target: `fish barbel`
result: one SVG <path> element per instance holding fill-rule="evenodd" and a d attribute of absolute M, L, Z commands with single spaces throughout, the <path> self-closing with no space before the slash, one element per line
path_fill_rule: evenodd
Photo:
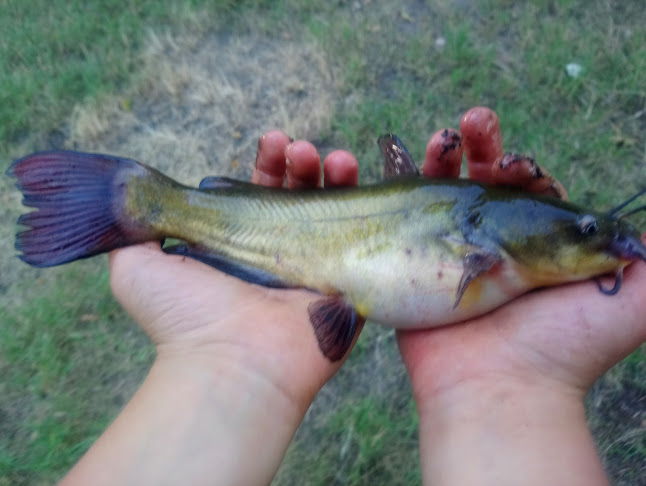
<path fill-rule="evenodd" d="M 417 176 L 417 169 L 399 139 L 390 134 L 379 139 L 390 179 L 373 185 L 319 190 L 295 190 L 268 188 L 227 178 L 207 177 L 198 188 L 187 187 L 134 160 L 107 155 L 65 151 L 35 153 L 15 161 L 8 171 L 24 195 L 23 204 L 37 209 L 21 216 L 17 222 L 30 228 L 17 234 L 16 246 L 25 262 L 38 267 L 58 265 L 141 242 L 175 237 L 185 243 L 163 249 L 168 253 L 187 255 L 243 280 L 271 287 L 300 287 L 318 291 L 322 296 L 309 306 L 309 315 L 322 351 L 331 361 L 341 359 L 351 344 L 359 317 L 401 329 L 433 327 L 462 321 L 485 313 L 534 288 L 587 279 L 611 272 L 617 276 L 614 289 L 599 288 L 609 295 L 619 290 L 623 267 L 638 259 L 646 260 L 646 248 L 641 242 L 639 232 L 617 214 L 624 204 L 609 213 L 594 212 L 558 199 L 508 189 L 491 187 L 467 180 L 433 180 Z"/>

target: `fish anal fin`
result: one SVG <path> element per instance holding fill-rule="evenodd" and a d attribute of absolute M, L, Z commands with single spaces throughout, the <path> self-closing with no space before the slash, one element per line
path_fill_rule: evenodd
<path fill-rule="evenodd" d="M 378 138 L 378 144 L 384 158 L 384 168 L 383 175 L 384 179 L 391 179 L 403 176 L 409 176 L 420 175 L 419 171 L 410 154 L 400 139 L 395 134 L 385 134 Z"/>
<path fill-rule="evenodd" d="M 501 257 L 498 254 L 479 249 L 470 252 L 466 254 L 463 260 L 464 271 L 458 286 L 455 302 L 453 308 L 457 308 L 468 287 L 475 278 L 491 270 L 494 266 L 502 261 Z"/>
<path fill-rule="evenodd" d="M 197 246 L 186 244 L 179 244 L 163 248 L 163 251 L 168 254 L 186 256 L 206 264 L 218 270 L 247 282 L 271 288 L 293 288 L 294 286 L 283 280 L 278 276 L 271 273 L 227 258 Z"/>
<path fill-rule="evenodd" d="M 358 318 L 355 307 L 339 295 L 325 297 L 310 304 L 308 308 L 309 316 L 322 353 L 332 362 L 338 361 L 344 357 L 352 344 L 357 330 Z"/>

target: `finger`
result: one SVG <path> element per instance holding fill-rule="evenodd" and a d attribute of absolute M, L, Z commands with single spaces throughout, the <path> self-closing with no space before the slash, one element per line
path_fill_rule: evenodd
<path fill-rule="evenodd" d="M 349 152 L 342 150 L 336 150 L 327 155 L 324 161 L 324 183 L 325 187 L 349 186 L 354 186 L 358 185 L 359 164 L 355 157 Z"/>
<path fill-rule="evenodd" d="M 531 192 L 543 194 L 559 198 L 564 200 L 568 199 L 565 189 L 561 183 L 554 178 L 545 170 L 536 164 L 532 158 L 523 155 L 510 153 L 506 154 L 492 166 L 492 182 L 501 185 L 510 185 L 518 187 Z"/>
<path fill-rule="evenodd" d="M 288 188 L 300 188 L 315 187 L 319 186 L 321 176 L 320 157 L 315 147 L 310 143 L 306 141 L 297 141 L 288 145 L 285 149 L 284 154 L 287 164 L 287 175 L 286 179 Z"/>
<path fill-rule="evenodd" d="M 547 195 L 559 198 L 566 201 L 569 200 L 565 187 L 547 171 L 536 164 L 537 172 L 537 177 L 529 183 L 526 187 L 528 191 Z"/>
<path fill-rule="evenodd" d="M 493 183 L 492 170 L 493 164 L 503 156 L 502 141 L 498 117 L 494 111 L 485 107 L 476 107 L 465 113 L 460 122 L 460 129 L 470 178 L 476 180 L 487 183 Z"/>
<path fill-rule="evenodd" d="M 275 187 L 282 187 L 285 177 L 286 170 L 285 151 L 286 147 L 291 143 L 291 139 L 284 133 L 278 130 L 274 130 L 266 133 L 259 138 L 255 170 L 254 170 L 251 181 L 257 184 Z"/>
<path fill-rule="evenodd" d="M 459 132 L 454 129 L 446 129 L 437 132 L 432 136 L 426 148 L 425 162 L 422 170 L 424 177 L 436 177 L 441 178 L 446 177 L 457 178 L 460 174 L 463 152 L 462 138 Z"/>
<path fill-rule="evenodd" d="M 161 243 L 157 241 L 151 241 L 110 251 L 108 254 L 108 260 L 109 268 L 112 273 L 115 260 L 121 256 L 129 253 L 133 253 L 147 255 L 151 255 L 157 253 L 162 253 L 161 248 Z"/>

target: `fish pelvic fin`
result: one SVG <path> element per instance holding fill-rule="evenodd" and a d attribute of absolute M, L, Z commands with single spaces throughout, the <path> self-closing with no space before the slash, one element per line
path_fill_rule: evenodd
<path fill-rule="evenodd" d="M 37 209 L 19 217 L 17 223 L 30 228 L 16 235 L 15 248 L 23 253 L 18 256 L 28 264 L 37 267 L 49 267 L 88 257 L 124 246 L 158 238 L 154 232 L 131 225 L 125 224 L 120 203 L 123 199 L 129 173 L 134 169 L 140 172 L 147 169 L 133 160 L 100 154 L 93 154 L 69 151 L 51 151 L 31 154 L 15 161 L 7 171 L 7 175 L 16 179 L 16 185 L 23 194 L 23 205 Z"/>
<path fill-rule="evenodd" d="M 354 340 L 361 319 L 357 314 L 353 305 L 349 303 L 339 295 L 325 297 L 310 304 L 308 308 L 309 315 L 321 350 L 325 357 L 334 362 L 341 360 L 349 350 Z"/>

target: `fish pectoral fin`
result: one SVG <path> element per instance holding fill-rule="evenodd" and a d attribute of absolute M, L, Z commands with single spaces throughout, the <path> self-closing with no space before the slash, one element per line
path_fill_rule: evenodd
<path fill-rule="evenodd" d="M 457 291 L 456 298 L 453 308 L 457 308 L 466 290 L 471 282 L 480 275 L 489 271 L 493 266 L 502 261 L 501 256 L 483 249 L 479 249 L 467 253 L 463 260 L 464 272 L 459 283 Z"/>
<path fill-rule="evenodd" d="M 208 265 L 218 270 L 247 282 L 271 288 L 293 288 L 294 286 L 284 281 L 278 276 L 266 271 L 232 260 L 226 258 L 201 247 L 187 244 L 180 244 L 162 248 L 165 253 L 173 255 L 180 255 L 192 258 Z"/>
<path fill-rule="evenodd" d="M 357 330 L 359 318 L 353 305 L 349 303 L 340 295 L 325 297 L 310 304 L 308 308 L 309 316 L 320 348 L 325 357 L 334 362 L 343 358 L 352 344 Z"/>
<path fill-rule="evenodd" d="M 410 154 L 400 139 L 395 134 L 386 134 L 379 137 L 378 144 L 384 158 L 384 168 L 383 175 L 384 179 L 391 179 L 403 176 L 420 175 L 419 171 Z"/>

